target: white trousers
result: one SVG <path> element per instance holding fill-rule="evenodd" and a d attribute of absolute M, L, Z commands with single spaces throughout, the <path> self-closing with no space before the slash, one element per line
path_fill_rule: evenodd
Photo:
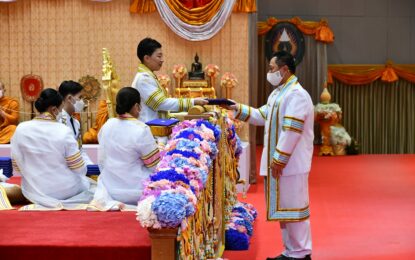
<path fill-rule="evenodd" d="M 307 220 L 295 222 L 280 222 L 280 227 L 282 234 L 283 243 L 285 249 L 282 254 L 289 257 L 298 258 L 302 258 L 311 253 L 312 247 L 310 221 L 308 218 Z M 281 195 L 280 201 L 282 208 L 301 208 L 308 204 L 308 174 L 300 175 L 284 176 L 280 178 L 279 184 L 280 184 Z M 265 183 L 265 190 L 267 186 L 267 177 L 265 177 L 264 185 Z"/>
<path fill-rule="evenodd" d="M 280 222 L 280 227 L 282 232 L 282 236 L 285 249 L 282 254 L 289 257 L 298 258 L 302 258 L 311 253 L 312 245 L 311 235 L 310 222 L 308 218 L 307 220 L 298 222 Z"/>

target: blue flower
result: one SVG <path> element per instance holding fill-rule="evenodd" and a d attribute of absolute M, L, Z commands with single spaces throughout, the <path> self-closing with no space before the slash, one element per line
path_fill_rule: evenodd
<path fill-rule="evenodd" d="M 188 129 L 181 131 L 179 134 L 174 137 L 175 139 L 182 138 L 193 140 L 196 138 L 200 140 L 203 140 L 203 138 L 192 129 Z"/>
<path fill-rule="evenodd" d="M 188 206 L 188 202 L 186 196 L 182 194 L 172 193 L 164 193 L 155 200 L 152 205 L 152 210 L 155 214 L 162 227 L 174 228 L 180 225 L 180 224 L 187 214 L 187 211 L 191 211 Z"/>
<path fill-rule="evenodd" d="M 241 233 L 234 229 L 229 229 L 225 231 L 225 242 L 226 250 L 248 250 L 249 246 L 249 237 L 246 233 Z"/>
<path fill-rule="evenodd" d="M 220 137 L 221 131 L 219 127 L 214 125 L 209 122 L 205 120 L 201 120 L 196 123 L 196 124 L 199 128 L 202 124 L 203 125 L 208 128 L 212 130 L 214 134 L 215 139 L 218 143 Z"/>
<path fill-rule="evenodd" d="M 175 157 L 177 158 L 173 158 L 169 163 L 170 166 L 176 168 L 183 168 L 183 166 L 188 165 L 189 165 L 189 163 L 185 158 L 179 157 Z"/>
<path fill-rule="evenodd" d="M 171 169 L 172 170 L 167 170 L 158 172 L 150 177 L 151 181 L 153 181 L 154 182 L 159 180 L 164 179 L 168 180 L 172 182 L 181 181 L 188 185 L 190 184 L 189 180 L 187 179 L 185 175 L 177 173 L 175 170 Z"/>
<path fill-rule="evenodd" d="M 177 154 L 181 154 L 183 157 L 188 158 L 192 157 L 196 159 L 199 159 L 199 155 L 196 153 L 189 151 L 182 151 L 177 149 L 173 149 L 175 150 L 172 150 L 168 152 L 167 151 L 167 155 Z"/>
<path fill-rule="evenodd" d="M 176 148 L 180 150 L 194 150 L 194 148 L 196 148 L 200 146 L 200 143 L 187 139 L 180 139 L 176 145 Z"/>
<path fill-rule="evenodd" d="M 242 218 L 239 219 L 238 219 L 234 222 L 235 224 L 245 226 L 245 227 L 247 230 L 247 234 L 252 237 L 253 231 L 252 223 L 249 221 Z"/>

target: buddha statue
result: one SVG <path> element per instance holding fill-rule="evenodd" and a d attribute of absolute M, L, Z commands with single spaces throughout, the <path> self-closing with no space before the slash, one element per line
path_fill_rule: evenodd
<path fill-rule="evenodd" d="M 192 63 L 191 70 L 188 74 L 190 80 L 197 80 L 204 79 L 204 73 L 202 69 L 202 65 L 203 64 L 199 63 L 199 57 L 196 52 L 195 58 L 194 56 L 195 62 Z"/>

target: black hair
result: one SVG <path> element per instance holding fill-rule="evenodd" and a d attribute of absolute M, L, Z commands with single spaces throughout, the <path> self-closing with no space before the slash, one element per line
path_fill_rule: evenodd
<path fill-rule="evenodd" d="M 59 107 L 62 103 L 63 99 L 61 95 L 56 90 L 51 88 L 47 88 L 42 91 L 39 98 L 35 101 L 35 108 L 41 113 L 45 112 L 50 106 L 54 106 Z"/>
<path fill-rule="evenodd" d="M 83 90 L 83 86 L 79 83 L 71 80 L 67 81 L 63 81 L 60 85 L 58 90 L 61 96 L 64 98 L 68 95 L 75 95 L 82 91 Z"/>
<path fill-rule="evenodd" d="M 136 103 L 140 104 L 140 94 L 138 90 L 134 88 L 130 87 L 125 87 L 118 91 L 116 98 L 116 110 L 117 114 L 121 115 L 122 114 L 128 113 Z"/>
<path fill-rule="evenodd" d="M 274 52 L 273 57 L 276 57 L 276 64 L 280 67 L 284 65 L 288 65 L 287 66 L 290 71 L 290 72 L 294 74 L 296 70 L 295 60 L 293 56 L 289 52 L 283 51 L 279 51 L 275 53 Z"/>
<path fill-rule="evenodd" d="M 142 40 L 141 40 L 137 47 L 137 56 L 143 64 L 144 60 L 144 56 L 147 55 L 151 56 L 156 50 L 157 49 L 161 48 L 163 46 L 156 40 L 148 37 Z"/>

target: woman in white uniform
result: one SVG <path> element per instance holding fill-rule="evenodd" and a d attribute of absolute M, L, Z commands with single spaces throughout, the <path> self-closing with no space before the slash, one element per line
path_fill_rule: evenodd
<path fill-rule="evenodd" d="M 158 147 L 152 134 L 149 127 L 142 122 L 138 120 L 140 109 L 140 94 L 136 89 L 129 87 L 124 87 L 118 93 L 116 99 L 116 111 L 119 116 L 108 120 L 101 129 L 98 135 L 99 144 L 98 157 L 98 161 L 101 173 L 98 180 L 97 189 L 93 200 L 90 205 L 89 210 L 98 210 L 102 211 L 115 210 L 135 210 L 138 201 L 143 189 L 143 181 L 147 179 L 154 169 L 160 159 Z"/>
<path fill-rule="evenodd" d="M 93 196 L 92 183 L 85 175 L 87 170 L 76 141 L 73 137 L 73 134 L 68 127 L 62 124 L 58 123 L 57 119 L 61 113 L 62 109 L 62 97 L 55 89 L 44 89 L 35 103 L 36 108 L 40 114 L 30 121 L 20 123 L 11 141 L 11 152 L 14 165 L 20 172 L 22 176 L 22 181 L 21 185 L 24 196 L 35 204 L 21 208 L 24 210 L 36 210 L 85 209 L 87 205 L 91 200 Z"/>

